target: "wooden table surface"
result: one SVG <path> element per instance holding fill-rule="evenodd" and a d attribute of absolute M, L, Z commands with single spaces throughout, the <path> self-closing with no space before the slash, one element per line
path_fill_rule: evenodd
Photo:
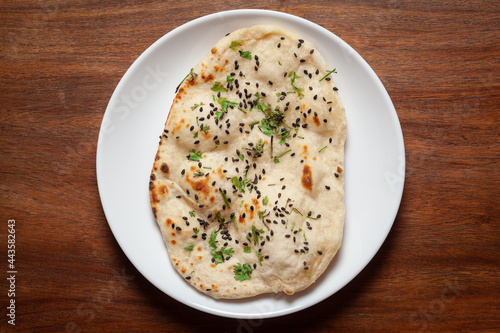
<path fill-rule="evenodd" d="M 500 76 L 500 3 L 496 1 L 284 1 L 118 1 L 52 0 L 46 1 L 2 1 L 0 9 L 1 64 L 0 119 L 0 255 L 0 326 L 2 331 L 55 332 L 142 331 L 186 332 L 360 332 L 365 331 L 500 332 L 500 149 L 499 140 Z M 322 302 L 296 314 L 264 320 L 241 320 L 218 317 L 187 307 L 159 291 L 135 269 L 116 242 L 103 212 L 97 188 L 95 160 L 98 134 L 106 106 L 119 80 L 137 57 L 161 36 L 190 20 L 219 11 L 241 8 L 269 9 L 297 15 L 321 25 L 351 45 L 374 69 L 390 94 L 402 126 L 406 152 L 406 179 L 402 202 L 392 230 L 379 252 L 363 271 L 344 288 Z M 15 219 L 15 297 L 9 297 L 8 234 L 10 221 Z M 15 299 L 15 327 L 8 323 L 10 300 Z"/>

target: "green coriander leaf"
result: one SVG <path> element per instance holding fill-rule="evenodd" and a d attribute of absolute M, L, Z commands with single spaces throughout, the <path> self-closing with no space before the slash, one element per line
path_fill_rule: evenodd
<path fill-rule="evenodd" d="M 226 81 L 227 79 L 227 83 L 231 84 L 235 80 L 233 76 L 229 75 L 228 74 Z"/>
<path fill-rule="evenodd" d="M 262 203 L 264 206 L 268 204 L 269 200 L 268 196 L 267 195 L 263 198 Z"/>
<path fill-rule="evenodd" d="M 244 247 L 243 252 L 247 253 L 251 253 L 251 251 L 250 247 Z"/>
<path fill-rule="evenodd" d="M 262 266 L 263 257 L 262 256 L 259 252 L 255 251 L 257 252 L 255 252 L 257 256 L 259 259 L 259 265 Z"/>
<path fill-rule="evenodd" d="M 300 99 L 304 96 L 303 93 L 304 89 L 302 88 L 297 88 L 294 83 L 295 83 L 295 79 L 300 78 L 300 77 L 293 71 L 289 73 L 288 77 L 291 77 L 291 84 L 293 89 L 298 95 Z"/>
<path fill-rule="evenodd" d="M 211 89 L 211 90 L 215 92 L 227 92 L 227 89 L 223 86 L 222 85 L 220 82 L 216 81 L 216 83 L 215 81 Z"/>
<path fill-rule="evenodd" d="M 252 58 L 250 51 L 246 51 L 240 50 L 239 49 L 240 57 L 245 58 L 251 60 Z"/>
<path fill-rule="evenodd" d="M 228 207 L 226 208 L 230 208 L 230 206 L 225 193 L 222 191 L 223 190 L 219 188 L 219 190 L 224 200 L 225 204 Z"/>
<path fill-rule="evenodd" d="M 331 70 L 327 70 L 327 74 L 320 79 L 319 82 L 320 82 L 330 75 L 330 74 L 334 73 L 338 73 L 336 72 L 336 68 L 332 70 L 330 71 Z"/>
<path fill-rule="evenodd" d="M 197 228 L 193 228 L 193 230 L 194 234 L 198 234 L 199 233 L 199 229 Z"/>
<path fill-rule="evenodd" d="M 327 148 L 327 146 L 324 146 L 323 148 L 318 151 L 320 152 Z"/>
<path fill-rule="evenodd" d="M 198 132 L 196 132 L 193 136 L 193 138 L 197 138 L 198 136 Z"/>
<path fill-rule="evenodd" d="M 204 105 L 203 101 L 202 103 L 201 101 L 200 104 L 196 104 L 193 106 L 191 106 L 191 110 L 193 110 L 200 106 Z"/>
<path fill-rule="evenodd" d="M 191 245 L 187 247 L 185 247 L 183 248 L 189 251 L 192 251 L 194 246 L 195 245 Z"/>
<path fill-rule="evenodd" d="M 191 160 L 199 162 L 202 158 L 203 157 L 201 151 L 196 152 L 195 149 L 191 149 L 193 150 L 190 150 L 190 154 L 188 158 L 190 160 Z"/>
<path fill-rule="evenodd" d="M 241 263 L 237 263 L 234 267 L 233 271 L 235 275 L 235 280 L 242 281 L 246 280 L 251 278 L 251 274 L 253 270 L 251 266 L 247 263 L 241 265 Z"/>
<path fill-rule="evenodd" d="M 236 41 L 232 41 L 230 46 L 228 47 L 234 50 L 235 51 L 236 51 L 236 47 L 239 46 L 241 46 L 242 45 L 242 41 L 240 40 Z"/>
<path fill-rule="evenodd" d="M 291 151 L 291 149 L 286 151 L 285 152 L 278 156 L 276 156 L 274 157 L 274 161 L 275 163 L 279 163 L 280 162 L 279 159 L 280 158 Z"/>
<path fill-rule="evenodd" d="M 189 214 L 190 216 L 195 217 L 195 215 L 194 211 L 190 211 Z"/>
<path fill-rule="evenodd" d="M 209 245 L 214 251 L 217 247 L 215 243 L 216 243 L 216 239 L 218 231 L 219 230 L 214 230 L 211 234 L 209 242 Z"/>

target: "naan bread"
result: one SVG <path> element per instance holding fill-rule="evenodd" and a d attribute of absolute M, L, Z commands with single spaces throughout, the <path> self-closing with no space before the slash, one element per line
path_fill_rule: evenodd
<path fill-rule="evenodd" d="M 323 273 L 341 245 L 345 212 L 343 163 L 346 132 L 345 112 L 332 79 L 336 72 L 328 70 L 322 57 L 312 44 L 294 33 L 274 25 L 258 25 L 234 31 L 220 40 L 192 70 L 179 87 L 168 117 L 155 159 L 149 185 L 152 209 L 165 241 L 172 264 L 185 280 L 200 291 L 214 298 L 242 298 L 270 292 L 292 294 L 309 286 Z"/>

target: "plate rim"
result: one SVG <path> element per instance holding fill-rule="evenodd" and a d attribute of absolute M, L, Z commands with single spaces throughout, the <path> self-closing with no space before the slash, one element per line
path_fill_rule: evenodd
<path fill-rule="evenodd" d="M 393 226 L 401 204 L 405 180 L 405 149 L 403 133 L 397 113 L 388 92 L 378 76 L 365 60 L 349 45 L 339 37 L 330 31 L 319 25 L 304 18 L 291 14 L 277 11 L 261 9 L 236 9 L 213 13 L 196 18 L 173 29 L 156 40 L 137 57 L 122 77 L 115 88 L 104 113 L 100 128 L 96 152 L 96 169 L 98 190 L 102 207 L 108 224 L 116 241 L 129 260 L 134 266 L 149 282 L 166 295 L 192 308 L 208 313 L 224 317 L 240 319 L 259 319 L 276 317 L 298 312 L 321 302 L 338 292 L 358 276 L 374 258 L 386 240 Z M 142 60 L 162 44 L 164 40 L 177 34 L 181 34 L 183 30 L 188 29 L 205 21 L 221 18 L 226 19 L 231 15 L 241 15 L 264 14 L 271 16 L 279 16 L 292 21 L 299 21 L 314 29 L 320 29 L 345 47 L 353 51 L 352 55 L 363 65 L 365 71 L 375 80 L 384 100 L 390 107 L 389 113 L 398 136 L 399 152 L 402 157 L 402 181 L 396 195 L 398 204 L 393 207 L 392 218 L 384 237 L 380 239 L 375 251 L 367 258 L 358 271 L 337 289 L 324 295 L 312 303 L 267 313 L 242 314 L 238 313 L 230 313 L 207 307 L 189 300 L 181 299 L 170 294 L 152 282 L 133 260 L 129 254 L 129 249 L 121 244 L 115 231 L 115 225 L 108 220 L 109 209 L 103 196 L 102 179 L 103 175 L 100 173 L 102 160 L 102 149 L 104 137 L 103 127 L 113 108 L 113 102 L 117 97 L 117 91 L 121 90 Z"/>

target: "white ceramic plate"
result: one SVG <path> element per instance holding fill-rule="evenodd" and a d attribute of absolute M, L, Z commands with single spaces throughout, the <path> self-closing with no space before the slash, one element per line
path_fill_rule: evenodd
<path fill-rule="evenodd" d="M 132 65 L 119 83 L 109 103 L 102 122 L 97 151 L 97 179 L 103 208 L 112 232 L 126 255 L 140 272 L 153 284 L 165 293 L 188 306 L 217 315 L 236 318 L 267 318 L 293 313 L 320 302 L 335 293 L 353 279 L 372 259 L 388 235 L 398 210 L 403 190 L 405 165 L 403 137 L 395 109 L 384 87 L 372 69 L 351 47 L 329 31 L 307 20 L 283 13 L 260 10 L 236 10 L 209 15 L 190 22 L 168 33 L 146 50 Z M 166 249 L 150 208 L 148 188 L 149 176 L 161 133 L 177 86 L 188 72 L 210 49 L 224 35 L 238 28 L 264 23 L 274 23 L 293 31 L 314 43 L 331 68 L 336 68 L 338 73 L 333 76 L 346 110 L 348 127 L 345 168 L 346 214 L 344 237 L 341 249 L 326 271 L 313 286 L 292 296 L 268 294 L 241 300 L 215 300 L 198 292 L 184 281 L 171 265 Z"/>

